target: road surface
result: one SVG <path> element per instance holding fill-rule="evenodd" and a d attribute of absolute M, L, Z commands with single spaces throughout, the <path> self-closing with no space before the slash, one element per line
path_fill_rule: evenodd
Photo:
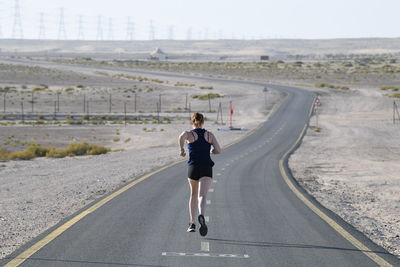
<path fill-rule="evenodd" d="M 399 266 L 399 261 L 332 213 L 322 207 L 313 199 L 305 194 L 307 200 L 362 245 L 364 249 L 354 246 L 354 242 L 349 242 L 345 235 L 324 220 L 293 192 L 282 174 L 287 172 L 287 178 L 293 182 L 284 157 L 296 142 L 308 120 L 313 97 L 311 93 L 288 87 L 273 86 L 288 93 L 287 99 L 267 122 L 245 139 L 225 149 L 222 155 L 212 156 L 215 162 L 213 182 L 209 192 L 206 214 L 209 230 L 207 237 L 202 237 L 197 233 L 187 233 L 189 188 L 186 177 L 186 163 L 182 162 L 145 177 L 122 193 L 111 197 L 99 205 L 94 204 L 61 223 L 24 246 L 0 264 L 11 263 L 5 266 L 99 266 L 380 266 Z M 295 183 L 294 188 L 304 195 L 303 190 Z M 40 250 L 40 242 L 45 244 Z M 18 262 L 18 257 L 24 258 Z"/>

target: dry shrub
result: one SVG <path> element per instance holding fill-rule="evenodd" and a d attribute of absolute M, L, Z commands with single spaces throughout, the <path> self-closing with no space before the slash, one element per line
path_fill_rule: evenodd
<path fill-rule="evenodd" d="M 110 152 L 110 149 L 102 146 L 95 145 L 91 145 L 89 150 L 87 152 L 88 155 L 94 155 L 107 154 L 105 153 Z"/>
<path fill-rule="evenodd" d="M 400 93 L 393 93 L 393 94 L 389 96 L 395 98 L 400 98 Z"/>
<path fill-rule="evenodd" d="M 36 157 L 43 157 L 47 155 L 47 153 L 52 149 L 48 147 L 40 147 L 40 145 L 36 143 L 32 142 L 34 143 L 30 143 L 29 147 L 23 151 L 10 153 L 7 158 L 11 160 L 15 159 L 28 160 L 32 159 Z"/>
<path fill-rule="evenodd" d="M 7 160 L 9 156 L 9 152 L 1 148 L 0 149 L 0 160 Z"/>
<path fill-rule="evenodd" d="M 32 159 L 36 157 L 46 157 L 61 158 L 69 156 L 94 155 L 104 154 L 111 151 L 110 149 L 102 146 L 94 145 L 90 145 L 85 142 L 81 143 L 71 143 L 67 148 L 63 149 L 57 149 L 54 147 L 42 147 L 38 144 L 32 142 L 29 147 L 23 151 L 18 152 L 10 153 L 4 150 L 0 149 L 0 159 L 8 159 L 12 160 L 15 159 L 28 160 Z"/>
<path fill-rule="evenodd" d="M 206 100 L 211 99 L 223 97 L 220 94 L 216 93 L 209 93 L 211 94 L 197 95 L 193 95 L 192 98 L 202 100 Z"/>
<path fill-rule="evenodd" d="M 90 145 L 85 142 L 81 142 L 83 143 L 71 143 L 67 148 L 63 149 L 59 149 L 51 148 L 49 152 L 46 155 L 46 157 L 62 158 L 68 156 L 92 155 L 94 155 L 104 154 L 110 151 L 111 150 L 102 146 L 94 145 Z"/>

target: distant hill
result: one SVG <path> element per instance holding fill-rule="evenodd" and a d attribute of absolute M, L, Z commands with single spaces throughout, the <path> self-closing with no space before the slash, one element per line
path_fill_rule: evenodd
<path fill-rule="evenodd" d="M 262 55 L 268 55 L 272 58 L 277 58 L 286 57 L 289 55 L 301 55 L 316 56 L 330 54 L 367 54 L 400 53 L 400 38 L 360 38 L 358 39 L 331 39 L 317 40 L 295 39 L 246 40 L 209 40 L 199 41 L 193 40 L 189 41 L 177 40 L 131 41 L 84 41 L 72 40 L 68 41 L 50 40 L 27 40 L 1 39 L 0 44 L 1 54 L 5 55 L 14 54 L 45 56 L 94 56 L 92 57 L 143 59 L 147 58 L 157 48 L 161 49 L 171 60 L 178 59 L 209 60 L 220 59 L 226 59 L 249 60 L 258 59 Z"/>

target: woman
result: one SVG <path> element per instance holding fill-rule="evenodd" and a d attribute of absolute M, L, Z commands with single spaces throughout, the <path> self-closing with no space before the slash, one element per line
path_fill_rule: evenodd
<path fill-rule="evenodd" d="M 189 203 L 190 222 L 187 232 L 195 232 L 195 218 L 198 205 L 199 213 L 198 220 L 200 224 L 200 228 L 199 231 L 202 236 L 206 235 L 208 231 L 205 221 L 204 215 L 206 203 L 206 198 L 212 179 L 212 168 L 215 163 L 211 160 L 210 153 L 215 154 L 221 154 L 221 149 L 214 135 L 210 132 L 203 129 L 204 121 L 204 116 L 197 112 L 192 115 L 191 125 L 192 123 L 194 129 L 190 131 L 185 131 L 179 136 L 180 154 L 182 157 L 186 156 L 184 144 L 185 139 L 188 143 L 189 158 L 188 165 L 188 177 L 191 193 Z M 211 145 L 214 148 L 211 150 Z"/>

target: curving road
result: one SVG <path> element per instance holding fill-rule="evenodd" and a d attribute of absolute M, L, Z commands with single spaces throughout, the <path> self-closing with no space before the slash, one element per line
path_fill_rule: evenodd
<path fill-rule="evenodd" d="M 295 188 L 304 194 L 305 198 L 367 249 L 358 248 L 330 224 L 296 196 L 283 178 L 281 170 L 288 173 L 288 178 L 293 181 L 284 158 L 280 170 L 280 161 L 296 142 L 309 118 L 309 112 L 313 99 L 313 94 L 293 88 L 272 86 L 288 93 L 287 99 L 270 119 L 246 139 L 225 149 L 222 155 L 215 156 L 214 179 L 208 196 L 207 215 L 209 234 L 203 238 L 197 233 L 187 233 L 189 188 L 186 179 L 186 164 L 182 162 L 146 177 L 116 196 L 112 196 L 100 206 L 92 205 L 86 213 L 77 213 L 78 219 L 71 217 L 73 221 L 65 221 L 26 245 L 0 264 L 4 264 L 17 256 L 25 259 L 11 261 L 8 266 L 51 266 L 380 266 L 400 266 L 399 261 L 332 213 L 322 207 L 294 183 Z M 50 233 L 50 238 L 41 249 L 37 242 L 48 238 Z M 32 245 L 39 246 L 32 249 Z"/>

